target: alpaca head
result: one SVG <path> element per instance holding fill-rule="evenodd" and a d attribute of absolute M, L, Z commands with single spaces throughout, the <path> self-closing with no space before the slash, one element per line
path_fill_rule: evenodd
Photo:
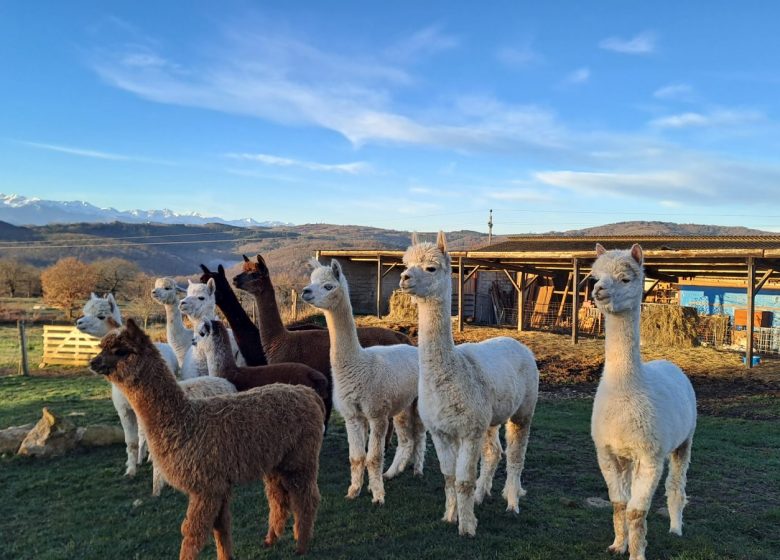
<path fill-rule="evenodd" d="M 144 354 L 151 350 L 156 352 L 152 341 L 134 321 L 131 317 L 123 328 L 116 329 L 104 336 L 100 343 L 101 352 L 90 361 L 90 367 L 91 371 L 108 377 L 110 381 L 126 386 L 137 384 L 139 374 L 145 372 L 148 368 L 140 366 Z"/>
<path fill-rule="evenodd" d="M 212 318 L 215 314 L 215 284 L 213 279 L 209 279 L 205 284 L 189 282 L 185 298 L 180 301 L 179 306 L 180 310 L 194 321 L 205 318 Z"/>
<path fill-rule="evenodd" d="M 83 333 L 98 337 L 102 337 L 112 330 L 122 324 L 122 320 L 120 312 L 114 296 L 110 293 L 103 297 L 99 297 L 95 293 L 91 293 L 90 298 L 86 303 L 82 311 L 83 315 L 76 320 L 76 327 Z"/>
<path fill-rule="evenodd" d="M 226 328 L 221 321 L 212 319 L 203 319 L 197 324 L 193 330 L 193 337 L 192 342 L 194 346 L 198 346 L 208 356 L 230 349 L 230 345 L 229 336 Z"/>
<path fill-rule="evenodd" d="M 597 258 L 592 267 L 591 275 L 596 281 L 594 285 L 592 294 L 597 307 L 603 312 L 616 314 L 636 309 L 641 303 L 644 286 L 643 261 L 643 250 L 638 244 L 634 244 L 630 250 L 612 250 L 608 251 L 598 243 L 596 249 Z"/>
<path fill-rule="evenodd" d="M 400 287 L 403 292 L 421 299 L 434 298 L 445 298 L 451 291 L 451 258 L 447 252 L 445 234 L 441 230 L 438 235 L 436 244 L 427 242 L 415 243 L 407 249 L 403 257 L 403 262 L 406 268 L 401 274 Z"/>
<path fill-rule="evenodd" d="M 258 254 L 256 258 L 256 262 L 252 262 L 246 255 L 243 255 L 244 262 L 242 272 L 237 275 L 233 278 L 233 283 L 236 288 L 250 292 L 256 292 L 261 291 L 270 285 L 270 275 L 269 270 L 262 256 Z"/>
<path fill-rule="evenodd" d="M 186 293 L 186 290 L 177 285 L 174 279 L 167 277 L 156 279 L 154 287 L 151 292 L 151 297 L 160 304 L 169 305 L 178 304 L 178 300 L 177 293 Z"/>
<path fill-rule="evenodd" d="M 331 260 L 330 266 L 320 265 L 315 259 L 311 259 L 310 263 L 313 268 L 310 279 L 310 284 L 303 289 L 302 296 L 304 301 L 318 308 L 330 310 L 336 307 L 344 298 L 349 299 L 348 285 L 340 264 L 336 259 Z"/>
<path fill-rule="evenodd" d="M 225 291 L 231 290 L 230 285 L 226 277 L 225 269 L 222 264 L 219 264 L 216 272 L 212 271 L 204 264 L 200 264 L 200 267 L 203 272 L 200 278 L 200 281 L 205 284 L 210 280 L 214 281 L 216 287 L 215 296 L 216 304 L 219 306 L 224 296 Z"/>

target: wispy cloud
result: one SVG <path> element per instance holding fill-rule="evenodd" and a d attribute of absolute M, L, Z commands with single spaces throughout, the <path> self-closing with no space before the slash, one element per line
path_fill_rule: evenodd
<path fill-rule="evenodd" d="M 653 92 L 653 96 L 659 99 L 667 100 L 688 101 L 692 101 L 694 98 L 694 88 L 688 84 L 680 83 L 673 83 L 659 88 Z"/>
<path fill-rule="evenodd" d="M 548 192 L 544 192 L 540 189 L 524 188 L 513 188 L 509 189 L 504 189 L 484 192 L 484 196 L 492 199 L 510 202 L 552 202 L 555 198 Z"/>
<path fill-rule="evenodd" d="M 760 122 L 765 120 L 765 115 L 759 111 L 751 110 L 724 110 L 715 110 L 708 113 L 688 112 L 657 118 L 649 122 L 651 126 L 659 128 L 673 129 L 715 127 L 727 127 L 736 126 Z"/>
<path fill-rule="evenodd" d="M 599 46 L 602 49 L 620 53 L 636 55 L 653 53 L 656 49 L 656 38 L 655 34 L 649 31 L 645 31 L 629 39 L 625 39 L 618 37 L 609 37 L 600 41 Z"/>
<path fill-rule="evenodd" d="M 532 48 L 532 42 L 529 40 L 523 44 L 512 46 L 504 46 L 496 51 L 496 58 L 502 63 L 511 68 L 522 68 L 538 64 L 544 61 L 544 57 Z"/>
<path fill-rule="evenodd" d="M 61 153 L 81 157 L 104 160 L 150 163 L 168 165 L 173 165 L 173 162 L 151 158 L 121 154 L 77 147 L 29 141 L 15 140 L 16 143 L 37 149 Z"/>
<path fill-rule="evenodd" d="M 236 153 L 225 154 L 226 157 L 237 160 L 258 162 L 269 166 L 290 167 L 294 167 L 317 171 L 333 172 L 351 174 L 358 174 L 365 173 L 371 170 L 371 166 L 365 162 L 355 162 L 339 164 L 326 164 L 281 157 L 266 154 Z"/>
<path fill-rule="evenodd" d="M 589 67 L 581 67 L 568 74 L 565 78 L 564 81 L 565 84 L 572 85 L 583 84 L 589 81 L 591 73 Z"/>
<path fill-rule="evenodd" d="M 387 48 L 385 52 L 386 56 L 391 59 L 400 62 L 409 62 L 424 57 L 452 49 L 458 46 L 459 41 L 455 36 L 446 34 L 441 29 L 439 25 L 431 25 L 415 32 L 409 36 L 402 39 L 395 44 Z"/>

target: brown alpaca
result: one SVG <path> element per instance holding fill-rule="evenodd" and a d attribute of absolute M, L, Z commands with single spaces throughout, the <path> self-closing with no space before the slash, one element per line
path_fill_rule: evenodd
<path fill-rule="evenodd" d="M 252 367 L 237 367 L 231 351 L 227 330 L 219 320 L 202 321 L 197 325 L 194 337 L 198 346 L 202 346 L 207 358 L 209 375 L 226 379 L 232 383 L 238 391 L 242 391 L 275 383 L 281 383 L 293 385 L 304 385 L 313 388 L 325 404 L 325 425 L 327 426 L 332 407 L 331 390 L 328 380 L 323 374 L 303 364 L 297 363 L 284 363 Z"/>
<path fill-rule="evenodd" d="M 189 503 L 186 517 L 181 527 L 183 538 L 180 550 L 180 560 L 194 560 L 207 541 L 209 532 L 213 530 L 219 560 L 229 560 L 232 552 L 230 502 L 232 484 L 263 479 L 269 503 L 269 529 L 265 541 L 266 546 L 272 545 L 282 534 L 290 509 L 294 516 L 294 534 L 298 553 L 305 553 L 311 537 L 320 497 L 317 480 L 325 405 L 310 387 L 275 384 L 236 394 L 199 399 L 188 399 L 149 338 L 131 319 L 124 328 L 110 332 L 101 341 L 101 353 L 90 362 L 92 370 L 105 376 L 120 388 L 144 425 L 149 446 L 159 467 L 170 484 L 188 495 Z"/>
<path fill-rule="evenodd" d="M 268 363 L 293 362 L 303 363 L 325 374 L 332 386 L 330 359 L 330 338 L 327 330 L 290 331 L 284 327 L 277 304 L 273 287 L 268 269 L 261 255 L 257 255 L 257 262 L 252 262 L 244 255 L 243 272 L 233 278 L 233 282 L 236 287 L 254 295 L 258 304 L 260 336 Z M 362 347 L 410 344 L 408 337 L 402 333 L 379 327 L 362 327 L 357 329 L 358 338 Z"/>

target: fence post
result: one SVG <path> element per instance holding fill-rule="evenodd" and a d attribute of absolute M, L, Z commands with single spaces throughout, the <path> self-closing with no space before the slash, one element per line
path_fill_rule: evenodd
<path fill-rule="evenodd" d="M 297 305 L 298 295 L 296 290 L 292 288 L 291 299 L 291 322 L 297 321 Z"/>
<path fill-rule="evenodd" d="M 29 376 L 29 369 L 27 349 L 27 342 L 25 325 L 23 321 L 19 320 L 18 325 L 19 336 L 21 351 L 19 369 L 18 373 L 25 376 Z"/>

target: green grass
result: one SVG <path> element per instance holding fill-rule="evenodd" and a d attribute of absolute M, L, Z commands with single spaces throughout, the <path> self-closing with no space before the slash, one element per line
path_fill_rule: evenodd
<path fill-rule="evenodd" d="M 492 497 L 476 509 L 479 523 L 476 539 L 458 538 L 457 529 L 440 521 L 443 508 L 443 482 L 430 442 L 425 475 L 421 480 L 406 473 L 386 484 L 386 506 L 374 507 L 365 491 L 355 502 L 343 499 L 349 480 L 346 437 L 343 426 L 336 418 L 323 445 L 319 485 L 323 496 L 310 558 L 530 559 L 611 559 L 605 548 L 611 541 L 611 511 L 564 506 L 563 498 L 579 503 L 589 496 L 607 497 L 589 434 L 590 401 L 586 399 L 542 400 L 535 417 L 524 478 L 528 492 L 518 516 L 506 513 L 500 493 L 505 474 L 499 468 Z M 186 498 L 168 488 L 160 499 L 152 499 L 150 469 L 146 464 L 134 480 L 123 479 L 124 453 L 120 445 L 48 460 L 36 460 L 18 457 L 0 459 L 0 499 L 4 506 L 0 528 L 0 558 L 26 559 L 105 558 L 171 558 L 177 555 L 180 538 L 179 528 L 186 506 Z M 695 440 L 688 487 L 691 502 L 686 511 L 684 538 L 668 535 L 668 521 L 654 512 L 665 503 L 659 489 L 649 519 L 648 557 L 684 560 L 727 559 L 772 559 L 780 557 L 780 495 L 780 432 L 772 421 L 702 416 Z M 80 425 L 114 418 L 105 381 L 93 375 L 61 378 L 0 378 L 0 427 L 32 420 L 45 403 L 61 413 L 82 412 L 75 420 Z M 262 548 L 267 512 L 260 484 L 237 488 L 232 508 L 236 558 L 293 558 L 293 546 L 290 531 L 271 551 Z M 201 557 L 214 558 L 212 545 Z"/>
<path fill-rule="evenodd" d="M 0 327 L 0 372 L 11 373 L 16 373 L 20 359 L 20 345 L 18 329 L 16 325 L 2 324 Z M 28 324 L 26 327 L 26 332 L 28 355 L 28 362 L 30 369 L 37 369 L 42 359 L 43 351 L 43 327 L 40 325 L 32 325 Z"/>

